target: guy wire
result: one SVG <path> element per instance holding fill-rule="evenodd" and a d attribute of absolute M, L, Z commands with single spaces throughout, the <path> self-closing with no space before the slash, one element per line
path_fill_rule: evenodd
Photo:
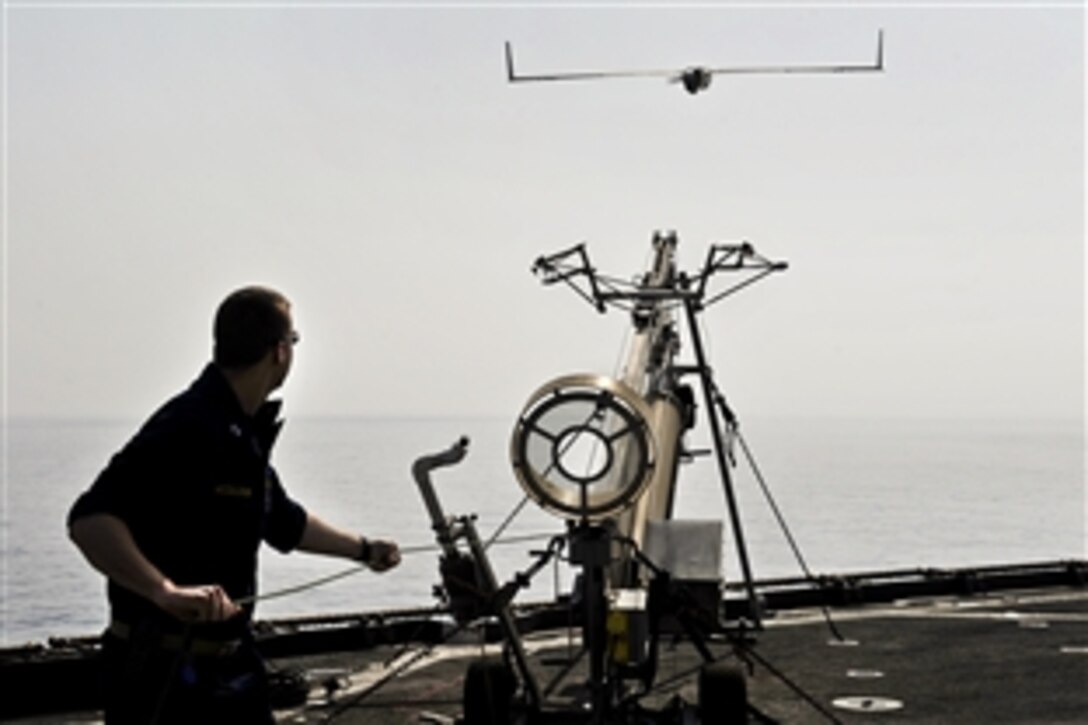
<path fill-rule="evenodd" d="M 744 437 L 737 426 L 733 433 L 740 444 L 751 469 L 794 555 L 806 578 L 811 582 L 817 581 L 808 566 L 802 553 L 764 478 Z M 836 626 L 826 605 L 821 603 L 820 609 L 832 635 L 841 642 L 845 639 Z"/>
<path fill-rule="evenodd" d="M 717 402 L 731 437 L 738 441 L 753 474 L 772 512 L 790 547 L 795 558 L 808 581 L 815 583 L 816 579 L 812 574 L 785 518 L 781 512 L 771 491 L 740 429 L 739 423 L 726 404 L 724 395 L 720 390 Z M 845 641 L 834 622 L 826 604 L 820 604 L 821 613 L 832 635 L 840 642 Z M 709 351 L 711 342 L 708 332 L 703 322 L 704 343 Z"/>

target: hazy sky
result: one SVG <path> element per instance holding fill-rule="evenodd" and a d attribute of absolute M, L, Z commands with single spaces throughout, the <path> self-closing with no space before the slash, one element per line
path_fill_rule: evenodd
<path fill-rule="evenodd" d="M 563 372 L 612 372 L 628 322 L 619 314 L 600 315 L 562 288 L 543 288 L 528 271 L 535 257 L 585 240 L 599 269 L 625 278 L 643 270 L 653 229 L 677 230 L 682 267 L 695 269 L 712 241 L 750 240 L 765 256 L 789 261 L 790 268 L 710 310 L 705 319 L 718 379 L 740 415 L 1079 416 L 1084 406 L 1084 11 L 1078 7 L 780 7 L 376 7 L 295 3 L 170 6 L 6 3 L 4 354 L 7 416 L 141 417 L 192 379 L 209 356 L 212 311 L 227 291 L 250 282 L 277 286 L 292 299 L 302 340 L 285 394 L 290 414 L 515 414 L 537 386 Z M 509 85 L 504 75 L 502 42 L 510 40 L 522 72 L 758 64 L 870 62 L 879 28 L 885 29 L 885 74 L 715 78 L 709 92 L 692 97 L 660 80 Z"/>

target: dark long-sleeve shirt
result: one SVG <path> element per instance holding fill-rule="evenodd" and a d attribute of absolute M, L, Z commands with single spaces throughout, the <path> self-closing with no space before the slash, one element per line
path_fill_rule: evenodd
<path fill-rule="evenodd" d="M 245 414 L 228 382 L 216 366 L 209 364 L 197 380 L 186 390 L 163 405 L 110 461 L 89 489 L 78 498 L 69 514 L 69 523 L 93 513 L 110 513 L 128 525 L 137 546 L 146 558 L 177 585 L 220 584 L 234 601 L 256 594 L 257 551 L 262 540 L 285 553 L 298 545 L 306 524 L 306 511 L 287 495 L 268 459 L 281 425 L 278 401 L 268 402 L 252 417 Z M 151 602 L 111 581 L 107 588 L 113 617 L 130 624 L 152 618 L 168 629 L 177 625 Z M 201 629 L 228 631 L 249 620 L 253 606 L 246 606 L 245 615 L 226 625 L 209 625 Z"/>

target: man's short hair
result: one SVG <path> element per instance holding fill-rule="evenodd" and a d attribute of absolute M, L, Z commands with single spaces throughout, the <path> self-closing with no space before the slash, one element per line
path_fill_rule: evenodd
<path fill-rule="evenodd" d="M 271 347 L 286 339 L 290 333 L 290 323 L 286 310 L 289 303 L 283 295 L 269 288 L 251 286 L 234 291 L 220 305 L 215 315 L 213 361 L 223 368 L 234 369 L 249 367 L 260 361 Z"/>

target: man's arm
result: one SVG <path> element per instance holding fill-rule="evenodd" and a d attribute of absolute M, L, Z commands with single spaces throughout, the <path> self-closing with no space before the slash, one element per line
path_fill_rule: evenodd
<path fill-rule="evenodd" d="M 297 548 L 302 551 L 313 553 L 342 557 L 361 561 L 375 571 L 383 571 L 395 567 L 400 561 L 400 553 L 396 543 L 384 540 L 370 539 L 339 529 L 308 513 L 302 536 Z"/>
<path fill-rule="evenodd" d="M 70 537 L 92 566 L 117 584 L 149 600 L 175 618 L 186 621 L 218 621 L 230 618 L 242 610 L 218 585 L 178 587 L 146 558 L 137 545 L 127 525 L 118 517 L 102 512 L 77 518 L 71 524 L 69 530 Z"/>

